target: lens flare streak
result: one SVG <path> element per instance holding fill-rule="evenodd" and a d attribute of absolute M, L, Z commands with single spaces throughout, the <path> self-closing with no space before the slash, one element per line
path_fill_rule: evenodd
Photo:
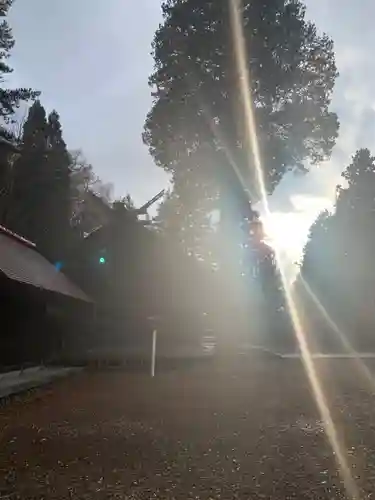
<path fill-rule="evenodd" d="M 328 312 L 304 278 L 300 275 L 301 282 L 305 290 L 306 291 L 321 315 L 340 341 L 348 354 L 350 355 L 355 362 L 359 371 L 367 382 L 372 392 L 375 393 L 375 381 L 371 372 L 364 362 L 360 357 L 349 341 L 336 323 L 329 314 Z"/>
<path fill-rule="evenodd" d="M 316 370 L 299 314 L 281 263 L 277 248 L 275 252 L 284 288 L 286 300 L 300 350 L 303 362 L 316 403 L 325 427 L 325 432 L 330 444 L 346 489 L 351 498 L 356 500 L 361 497 L 347 460 L 345 448 L 339 437 Z M 230 7 L 230 17 L 235 59 L 237 69 L 240 91 L 241 102 L 244 115 L 245 132 L 249 150 L 248 158 L 250 171 L 255 174 L 257 189 L 264 213 L 269 217 L 270 213 L 267 201 L 267 195 L 256 129 L 255 115 L 253 109 L 253 97 L 250 83 L 251 77 L 247 63 L 245 42 L 241 15 L 242 5 L 241 0 L 228 0 Z"/>

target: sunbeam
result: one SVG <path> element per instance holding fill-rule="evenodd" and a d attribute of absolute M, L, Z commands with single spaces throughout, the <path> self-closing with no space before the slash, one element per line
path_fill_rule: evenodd
<path fill-rule="evenodd" d="M 375 381 L 371 372 L 364 362 L 359 356 L 357 351 L 353 347 L 343 332 L 329 314 L 328 312 L 301 274 L 300 278 L 304 288 L 313 302 L 315 306 L 326 322 L 330 327 L 344 347 L 347 353 L 351 355 L 356 364 L 358 369 L 368 383 L 372 392 L 375 393 Z"/>
<path fill-rule="evenodd" d="M 329 441 L 347 492 L 352 499 L 360 499 L 359 492 L 348 463 L 345 450 L 339 437 L 330 412 L 310 351 L 302 323 L 292 296 L 279 255 L 277 247 L 275 253 L 283 284 L 287 304 L 301 353 L 302 358 L 315 400 L 324 424 L 326 434 Z M 230 13 L 231 29 L 241 97 L 244 116 L 245 133 L 249 148 L 249 168 L 254 171 L 258 192 L 264 213 L 269 217 L 270 213 L 267 201 L 267 196 L 256 130 L 255 115 L 253 108 L 253 99 L 251 85 L 251 77 L 247 63 L 246 50 L 241 13 L 242 0 L 230 0 Z"/>

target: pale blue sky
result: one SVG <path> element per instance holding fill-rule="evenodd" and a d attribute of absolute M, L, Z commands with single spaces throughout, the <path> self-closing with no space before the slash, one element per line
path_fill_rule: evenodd
<path fill-rule="evenodd" d="M 160 8 L 157 0 L 63 0 L 15 0 L 11 11 L 10 20 L 16 41 L 12 62 L 15 71 L 13 77 L 17 84 L 31 86 L 42 91 L 41 99 L 47 108 L 56 108 L 61 116 L 66 140 L 70 148 L 81 148 L 102 178 L 115 184 L 117 194 L 132 193 L 139 202 L 154 195 L 166 182 L 164 172 L 154 167 L 141 140 L 141 135 L 144 119 L 151 102 L 147 79 L 152 67 L 150 53 L 153 34 L 160 21 Z"/>
<path fill-rule="evenodd" d="M 66 0 L 59 2 L 52 0 L 15 0 L 10 19 L 17 43 L 11 60 L 15 70 L 9 82 L 42 90 L 42 100 L 48 109 L 56 108 L 61 116 L 69 148 L 81 148 L 102 178 L 116 185 L 116 194 L 131 193 L 140 204 L 166 184 L 166 178 L 162 171 L 154 166 L 141 140 L 142 126 L 151 101 L 147 80 L 152 68 L 150 49 L 153 34 L 161 19 L 159 0 Z M 326 31 L 335 39 L 338 66 L 341 74 L 336 87 L 333 105 L 338 112 L 341 123 L 340 137 L 332 161 L 304 178 L 296 180 L 286 179 L 272 200 L 272 207 L 278 214 L 274 221 L 287 223 L 292 234 L 297 233 L 296 240 L 303 241 L 310 222 L 333 194 L 340 169 L 347 163 L 358 146 L 372 147 L 375 133 L 375 100 L 373 96 L 375 85 L 375 60 L 371 55 L 375 42 L 375 34 L 372 30 L 375 4 L 372 0 L 359 0 L 355 4 L 350 0 L 307 0 L 308 16 L 316 22 L 319 29 Z"/>

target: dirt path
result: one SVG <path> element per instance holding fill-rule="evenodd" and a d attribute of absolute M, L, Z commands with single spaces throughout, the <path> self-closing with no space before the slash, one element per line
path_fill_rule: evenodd
<path fill-rule="evenodd" d="M 192 367 L 160 374 L 153 380 L 143 375 L 114 371 L 81 374 L 8 403 L 0 409 L 0 498 L 19 499 L 181 499 L 317 499 L 321 500 L 346 498 L 331 449 L 327 441 L 302 368 L 296 360 L 274 361 L 269 360 L 246 365 Z M 363 492 L 361 498 L 375 498 L 370 495 L 375 489 L 375 398 L 361 381 L 352 361 L 330 361 L 320 361 L 318 367 L 340 436 L 345 437 L 345 448 L 352 472 Z"/>

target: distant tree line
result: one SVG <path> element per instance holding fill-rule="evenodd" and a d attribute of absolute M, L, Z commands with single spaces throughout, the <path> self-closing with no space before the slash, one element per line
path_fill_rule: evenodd
<path fill-rule="evenodd" d="M 364 351 L 375 348 L 374 328 L 375 324 L 375 301 L 374 297 L 375 277 L 374 257 L 375 253 L 375 159 L 368 149 L 361 149 L 353 156 L 352 161 L 342 172 L 342 185 L 338 185 L 336 191 L 336 202 L 333 212 L 323 211 L 311 227 L 308 241 L 306 245 L 296 286 L 310 324 L 312 340 L 317 342 L 317 348 L 345 351 L 351 348 Z"/>

